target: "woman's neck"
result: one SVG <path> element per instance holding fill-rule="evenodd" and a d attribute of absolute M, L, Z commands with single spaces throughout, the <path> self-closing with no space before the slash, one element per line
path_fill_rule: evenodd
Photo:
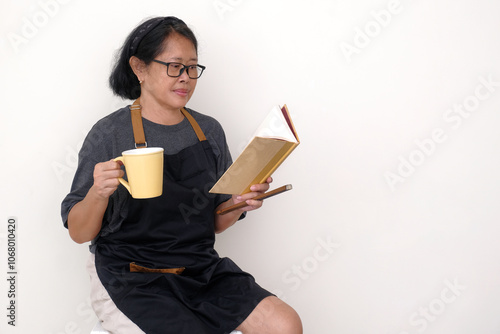
<path fill-rule="evenodd" d="M 158 124 L 167 125 L 174 125 L 180 123 L 184 118 L 183 114 L 181 113 L 180 109 L 176 109 L 170 108 L 159 103 L 154 99 L 141 96 L 140 100 L 142 117 L 150 121 Z"/>

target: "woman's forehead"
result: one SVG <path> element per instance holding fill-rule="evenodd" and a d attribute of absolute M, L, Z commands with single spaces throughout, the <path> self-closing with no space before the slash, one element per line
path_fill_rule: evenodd
<path fill-rule="evenodd" d="M 177 33 L 173 33 L 164 40 L 163 45 L 163 49 L 161 55 L 169 56 L 173 58 L 178 58 L 183 59 L 187 58 L 192 59 L 197 59 L 197 52 L 193 42 L 189 39 Z"/>

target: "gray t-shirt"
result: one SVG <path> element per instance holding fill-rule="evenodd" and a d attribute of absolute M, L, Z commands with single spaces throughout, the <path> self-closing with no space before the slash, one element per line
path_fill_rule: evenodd
<path fill-rule="evenodd" d="M 108 161 L 121 155 L 123 151 L 135 148 L 133 132 L 129 107 L 125 107 L 105 117 L 96 123 L 88 134 L 79 153 L 78 167 L 72 184 L 71 191 L 64 199 L 61 206 L 61 213 L 64 226 L 67 227 L 67 218 L 72 207 L 83 199 L 93 184 L 93 176 L 94 168 L 97 163 Z M 169 126 L 154 123 L 143 118 L 143 126 L 148 147 L 163 147 L 166 154 L 175 154 L 185 148 L 197 143 L 198 139 L 189 122 L 186 118 L 178 124 Z M 186 108 L 198 123 L 212 148 L 217 162 L 217 177 L 221 176 L 232 163 L 224 132 L 221 126 L 214 118 Z M 120 185 L 110 198 L 108 207 L 105 213 L 101 230 L 97 238 L 93 240 L 90 250 L 94 251 L 94 244 L 98 237 L 108 235 L 119 229 L 127 214 L 126 200 L 128 193 L 126 189 Z M 229 199 L 231 195 L 217 195 L 215 201 L 219 204 Z"/>

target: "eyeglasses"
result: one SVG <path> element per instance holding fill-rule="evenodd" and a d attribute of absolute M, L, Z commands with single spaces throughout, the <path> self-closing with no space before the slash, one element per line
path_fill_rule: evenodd
<path fill-rule="evenodd" d="M 189 78 L 194 79 L 198 79 L 202 74 L 206 67 L 198 64 L 194 65 L 185 65 L 181 63 L 173 62 L 168 63 L 157 60 L 153 60 L 153 61 L 163 65 L 167 66 L 167 75 L 171 77 L 178 77 L 182 75 L 185 70 Z"/>

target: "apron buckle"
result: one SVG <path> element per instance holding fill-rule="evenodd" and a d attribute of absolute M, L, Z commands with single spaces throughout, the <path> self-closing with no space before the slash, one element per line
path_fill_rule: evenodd
<path fill-rule="evenodd" d="M 135 143 L 135 147 L 136 149 L 139 148 L 145 148 L 147 147 L 147 143 L 146 141 L 143 143 Z"/>

